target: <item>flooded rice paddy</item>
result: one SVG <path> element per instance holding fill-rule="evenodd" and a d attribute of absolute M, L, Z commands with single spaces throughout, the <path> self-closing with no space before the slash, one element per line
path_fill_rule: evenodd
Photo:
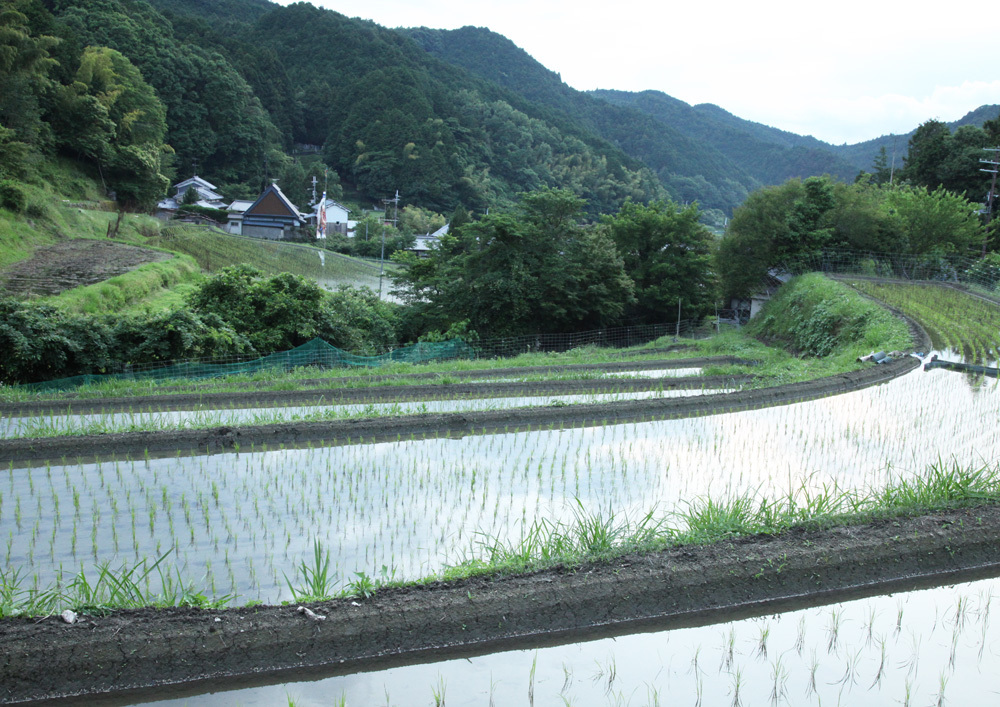
<path fill-rule="evenodd" d="M 267 424 L 344 417 L 459 412 L 508 409 L 550 405 L 589 404 L 655 398 L 673 398 L 732 392 L 730 388 L 684 389 L 567 395 L 549 394 L 537 396 L 355 404 L 341 405 L 318 405 L 224 410 L 148 411 L 0 418 L 0 438 L 20 438 L 58 434 L 114 431 L 132 429 L 188 428 L 231 425 Z"/>
<path fill-rule="evenodd" d="M 665 516 L 710 493 L 715 499 L 754 493 L 773 498 L 801 489 L 877 487 L 896 475 L 916 474 L 940 459 L 975 465 L 1000 457 L 1000 391 L 995 380 L 976 381 L 950 371 L 914 372 L 885 385 L 807 403 L 696 418 L 578 429 L 558 429 L 488 435 L 303 449 L 249 450 L 218 455 L 81 464 L 68 462 L 0 472 L 0 558 L 43 586 L 63 574 L 92 569 L 96 563 L 129 564 L 171 551 L 169 562 L 186 580 L 217 594 L 237 594 L 237 601 L 277 602 L 291 597 L 285 576 L 310 555 L 314 539 L 330 550 L 335 573 L 345 583 L 359 571 L 375 578 L 416 579 L 475 556 L 483 535 L 516 540 L 538 519 L 570 521 L 578 501 L 588 511 L 636 519 L 652 509 Z"/>
<path fill-rule="evenodd" d="M 571 705 L 578 707 L 617 705 L 914 705 L 967 705 L 988 703 L 1000 668 L 1000 642 L 994 629 L 1000 598 L 1000 582 L 991 579 L 932 589 L 875 597 L 710 625 L 620 636 L 532 650 L 507 651 L 489 655 L 242 690 L 199 695 L 196 703 L 207 706 L 294 704 L 298 707 L 335 704 L 356 705 Z M 157 706 L 192 704 L 187 699 L 157 701 Z"/>

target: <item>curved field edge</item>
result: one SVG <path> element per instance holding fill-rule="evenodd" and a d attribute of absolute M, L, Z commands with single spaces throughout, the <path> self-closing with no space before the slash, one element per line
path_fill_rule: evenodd
<path fill-rule="evenodd" d="M 809 381 L 715 395 L 618 401 L 605 403 L 432 414 L 421 414 L 248 426 L 224 426 L 215 428 L 0 440 L 0 458 L 10 463 L 67 459 L 116 459 L 184 453 L 199 454 L 270 449 L 283 446 L 358 444 L 409 438 L 425 438 L 504 433 L 563 427 L 585 427 L 719 414 L 808 401 L 884 383 L 919 367 L 920 360 L 907 356 L 890 363 Z"/>
<path fill-rule="evenodd" d="M 299 379 L 300 390 L 259 390 L 166 394 L 142 396 L 96 398 L 70 398 L 4 403 L 0 403 L 0 415 L 13 416 L 127 412 L 149 409 L 158 411 L 170 410 L 223 409 L 242 407 L 280 407 L 310 402 L 314 404 L 332 404 L 340 402 L 387 402 L 409 400 L 433 400 L 472 397 L 478 398 L 529 393 L 557 392 L 563 389 L 597 392 L 617 386 L 633 390 L 653 389 L 661 385 L 667 388 L 715 387 L 733 376 L 704 377 L 694 376 L 660 379 L 593 378 L 597 374 L 609 375 L 641 371 L 727 365 L 753 365 L 749 362 L 729 355 L 686 359 L 652 360 L 523 368 L 500 368 L 442 373 L 420 373 L 320 379 Z M 539 375 L 539 380 L 489 382 L 490 378 L 530 376 Z M 488 379 L 478 383 L 465 383 L 462 379 Z M 573 376 L 568 378 L 546 378 L 546 374 Z"/>
<path fill-rule="evenodd" d="M 482 578 L 381 589 L 367 600 L 341 599 L 308 604 L 314 618 L 294 605 L 245 607 L 231 610 L 166 609 L 121 610 L 105 616 L 86 616 L 71 626 L 54 617 L 4 620 L 0 625 L 2 700 L 14 702 L 123 692 L 138 698 L 148 690 L 197 681 L 192 690 L 204 691 L 209 680 L 213 691 L 262 683 L 376 669 L 393 664 L 422 662 L 638 631 L 707 624 L 810 605 L 1000 575 L 1000 507 L 991 504 L 831 528 L 796 527 L 778 534 L 743 537 L 700 546 L 679 546 L 660 551 L 506 577 Z"/>

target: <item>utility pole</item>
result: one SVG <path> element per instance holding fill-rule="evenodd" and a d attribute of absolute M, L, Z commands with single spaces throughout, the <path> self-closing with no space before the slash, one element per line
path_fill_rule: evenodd
<path fill-rule="evenodd" d="M 896 157 L 896 136 L 892 135 L 893 140 L 892 147 L 893 147 L 892 154 L 892 159 L 890 171 L 890 176 L 889 185 L 892 186 L 894 178 L 895 163 Z"/>
<path fill-rule="evenodd" d="M 384 206 L 384 213 L 381 246 L 379 286 L 379 299 L 381 300 L 383 285 L 384 263 L 385 241 L 385 224 L 388 219 L 388 206 L 390 203 L 394 204 L 394 214 L 392 222 L 395 229 L 398 221 L 398 204 L 400 199 L 398 190 L 397 188 L 394 198 L 388 199 L 382 199 Z"/>
<path fill-rule="evenodd" d="M 988 168 L 982 168 L 978 171 L 989 173 L 992 175 L 991 186 L 987 195 L 986 212 L 986 222 L 988 227 L 993 218 L 993 206 L 996 195 L 998 170 L 1000 172 L 1000 147 L 984 148 L 984 151 L 994 153 L 989 159 L 981 159 L 978 161 L 991 166 Z M 986 238 L 984 238 L 982 253 L 985 256 L 987 248 Z"/>

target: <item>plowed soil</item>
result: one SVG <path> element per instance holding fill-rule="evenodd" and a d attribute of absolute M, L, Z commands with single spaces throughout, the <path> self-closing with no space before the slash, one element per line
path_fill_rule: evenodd
<path fill-rule="evenodd" d="M 171 254 L 109 240 L 71 239 L 37 250 L 30 259 L 16 263 L 0 272 L 0 286 L 16 296 L 35 295 L 54 295 L 66 290 L 99 282 L 135 269 L 144 264 L 170 259 Z"/>

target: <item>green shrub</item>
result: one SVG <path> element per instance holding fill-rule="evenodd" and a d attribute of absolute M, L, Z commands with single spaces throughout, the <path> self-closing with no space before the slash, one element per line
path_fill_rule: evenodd
<path fill-rule="evenodd" d="M 23 213 L 27 206 L 28 200 L 22 185 L 16 181 L 8 179 L 0 179 L 0 207 L 5 208 L 18 213 Z"/>
<path fill-rule="evenodd" d="M 861 296 L 846 286 L 828 279 L 818 273 L 796 278 L 782 287 L 748 328 L 749 333 L 764 340 L 781 343 L 797 354 L 819 357 L 826 357 L 855 346 L 889 349 L 905 347 L 909 338 L 905 325 L 885 309 Z"/>

